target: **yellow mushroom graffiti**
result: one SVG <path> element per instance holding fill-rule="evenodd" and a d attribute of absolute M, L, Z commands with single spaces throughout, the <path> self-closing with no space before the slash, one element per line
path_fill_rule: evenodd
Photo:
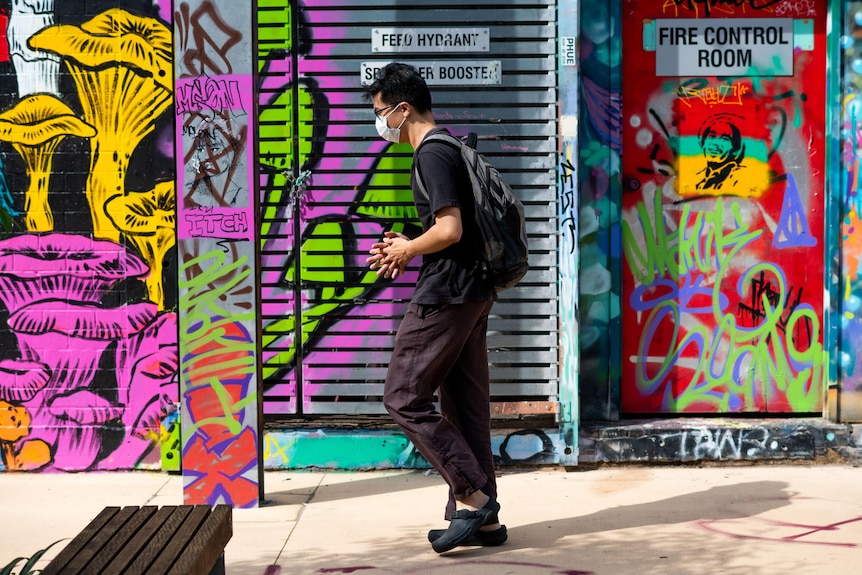
<path fill-rule="evenodd" d="M 12 108 L 0 114 L 0 139 L 10 142 L 20 154 L 24 160 L 29 178 L 29 183 L 25 198 L 26 226 L 28 231 L 37 232 L 54 231 L 54 220 L 52 211 L 48 201 L 48 185 L 54 154 L 61 140 L 67 135 L 90 138 L 96 133 L 92 126 L 78 119 L 67 105 L 55 96 L 47 94 L 37 94 L 24 97 Z"/>
<path fill-rule="evenodd" d="M 96 235 L 115 241 L 119 240 L 119 231 L 108 219 L 103 205 L 114 193 L 125 191 L 125 180 L 131 155 L 146 135 L 154 129 L 156 119 L 170 104 L 172 93 L 170 68 L 172 43 L 169 29 L 156 19 L 139 17 L 121 9 L 111 9 L 78 26 L 60 24 L 44 28 L 29 38 L 28 43 L 33 49 L 58 54 L 74 79 L 85 120 L 95 128 L 86 193 L 90 207 Z"/>

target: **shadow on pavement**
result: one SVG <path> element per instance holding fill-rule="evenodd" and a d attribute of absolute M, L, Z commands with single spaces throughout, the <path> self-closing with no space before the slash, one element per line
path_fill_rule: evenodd
<path fill-rule="evenodd" d="M 789 505 L 795 493 L 786 491 L 789 484 L 777 481 L 760 481 L 731 485 L 717 486 L 707 490 L 649 502 L 606 509 L 587 515 L 515 526 L 509 529 L 509 540 L 513 548 L 527 547 L 534 548 L 552 547 L 563 537 L 661 525 L 678 524 L 706 520 L 728 520 L 754 516 Z"/>
<path fill-rule="evenodd" d="M 357 472 L 344 472 L 344 476 L 349 478 L 343 481 L 339 479 L 340 471 L 326 471 L 325 475 L 319 485 L 313 486 L 301 487 L 294 489 L 266 489 L 266 499 L 273 499 L 285 497 L 313 495 L 312 500 L 317 503 L 337 501 L 359 497 L 368 497 L 404 491 L 446 485 L 438 473 L 427 473 L 423 470 L 403 472 L 393 471 L 393 474 L 381 477 L 377 474 L 367 478 L 353 479 Z"/>

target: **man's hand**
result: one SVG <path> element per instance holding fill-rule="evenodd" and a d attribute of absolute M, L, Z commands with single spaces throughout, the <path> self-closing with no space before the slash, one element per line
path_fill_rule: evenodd
<path fill-rule="evenodd" d="M 374 244 L 368 252 L 372 255 L 366 260 L 371 270 L 377 270 L 377 275 L 394 279 L 404 274 L 407 265 L 414 256 L 409 249 L 409 238 L 403 234 L 392 232 L 385 232 L 383 240 Z"/>
<path fill-rule="evenodd" d="M 436 213 L 434 224 L 425 232 L 413 240 L 402 234 L 394 232 L 385 232 L 383 240 L 374 244 L 369 251 L 371 255 L 366 261 L 372 270 L 377 270 L 377 275 L 394 279 L 403 274 L 407 265 L 415 256 L 436 253 L 459 241 L 463 232 L 460 208 L 453 206 L 448 206 L 441 209 Z"/>

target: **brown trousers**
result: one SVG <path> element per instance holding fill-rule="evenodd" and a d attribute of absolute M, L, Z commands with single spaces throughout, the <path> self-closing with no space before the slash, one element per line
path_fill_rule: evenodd
<path fill-rule="evenodd" d="M 384 402 L 386 409 L 418 450 L 441 475 L 450 487 L 446 518 L 455 510 L 455 499 L 460 500 L 479 489 L 496 499 L 496 485 L 490 441 L 490 403 L 487 343 L 487 321 L 493 301 L 428 306 L 410 303 L 399 328 L 385 383 Z M 440 413 L 434 406 L 434 392 L 439 396 Z"/>

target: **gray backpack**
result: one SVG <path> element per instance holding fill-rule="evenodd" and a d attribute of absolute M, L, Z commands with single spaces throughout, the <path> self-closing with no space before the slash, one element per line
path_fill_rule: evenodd
<path fill-rule="evenodd" d="M 475 203 L 475 219 L 483 243 L 482 262 L 485 277 L 498 292 L 512 287 L 522 279 L 529 269 L 524 207 L 494 166 L 473 147 L 450 135 L 441 133 L 428 136 L 422 143 L 437 140 L 459 149 L 464 160 L 471 182 Z M 427 200 L 428 194 L 417 168 L 417 181 L 419 190 Z M 475 134 L 471 133 L 467 139 L 475 141 Z"/>

